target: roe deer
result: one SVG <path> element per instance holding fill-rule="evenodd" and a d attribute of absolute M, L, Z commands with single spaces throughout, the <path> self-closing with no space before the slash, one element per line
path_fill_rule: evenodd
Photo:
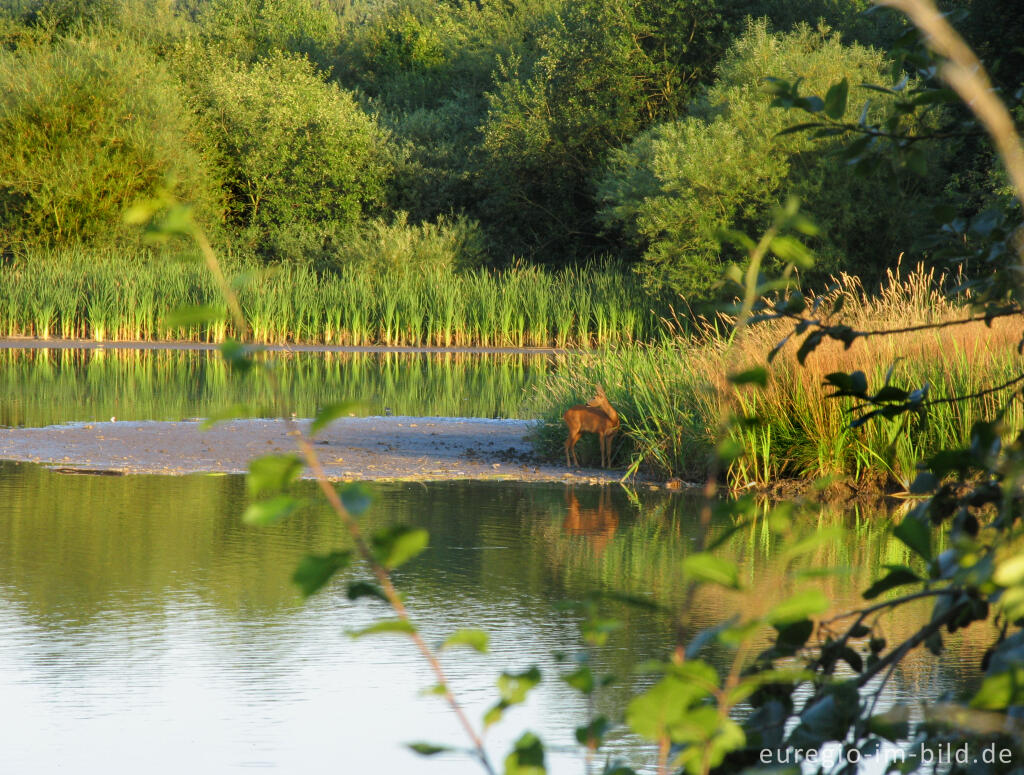
<path fill-rule="evenodd" d="M 568 467 L 571 453 L 576 466 L 580 465 L 574 449 L 583 431 L 592 432 L 598 435 L 601 454 L 601 468 L 610 468 L 611 443 L 612 438 L 619 429 L 620 425 L 618 414 L 610 404 L 601 385 L 597 385 L 597 395 L 585 405 L 573 405 L 563 415 L 569 431 L 565 446 Z"/>

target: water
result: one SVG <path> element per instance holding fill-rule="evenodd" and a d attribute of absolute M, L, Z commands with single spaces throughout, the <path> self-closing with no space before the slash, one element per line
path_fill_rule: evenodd
<path fill-rule="evenodd" d="M 401 746 L 414 740 L 466 746 L 451 713 L 439 700 L 419 695 L 436 680 L 406 639 L 394 636 L 353 640 L 347 633 L 388 615 L 382 604 L 345 599 L 345 582 L 363 575 L 358 567 L 304 605 L 288 578 L 303 554 L 347 547 L 350 541 L 324 508 L 315 508 L 276 528 L 247 528 L 237 519 L 246 502 L 243 479 L 229 476 L 135 477 L 67 475 L 28 465 L 0 463 L 0 627 L 0 772 L 232 772 L 260 768 L 283 772 L 314 771 L 365 772 L 476 773 L 480 768 L 462 754 L 422 760 Z M 654 611 L 607 604 L 624 625 L 595 656 L 595 666 L 621 679 L 597 697 L 597 711 L 619 719 L 637 682 L 630 665 L 667 654 L 682 590 L 679 562 L 696 541 L 698 503 L 690 497 L 641 490 L 634 500 L 622 489 L 498 483 L 377 485 L 375 504 L 363 519 L 367 530 L 401 522 L 429 529 L 431 548 L 395 575 L 429 643 L 460 627 L 481 627 L 491 634 L 492 652 L 487 657 L 464 649 L 444 657 L 453 686 L 475 720 L 498 698 L 493 682 L 499 672 L 538 664 L 546 678 L 525 707 L 515 709 L 487 737 L 497 762 L 524 729 L 536 730 L 550 746 L 570 748 L 573 728 L 588 719 L 584 701 L 555 676 L 567 670 L 552 655 L 580 648 L 577 617 L 554 606 L 597 589 L 648 595 L 663 608 Z M 690 632 L 740 611 L 751 614 L 805 584 L 782 559 L 775 540 L 760 522 L 733 535 L 722 551 L 742 564 L 745 582 L 765 594 L 742 598 L 708 587 L 682 616 Z M 883 520 L 824 512 L 800 522 L 805 531 L 824 524 L 845 526 L 850 540 L 821 547 L 808 562 L 849 571 L 823 581 L 837 613 L 852 606 L 883 563 L 908 561 L 901 547 L 887 538 Z M 965 687 L 975 675 L 979 634 L 970 629 L 938 663 L 919 655 L 893 676 L 886 701 L 912 701 Z M 619 731 L 610 749 L 641 767 L 654 756 L 641 742 Z M 920 624 L 929 612 L 924 605 L 912 614 L 882 619 L 891 641 Z M 548 756 L 553 773 L 583 773 L 579 754 L 555 751 Z"/>
<path fill-rule="evenodd" d="M 14 350 L 0 350 L 0 427 L 41 426 L 73 421 L 130 420 L 179 420 L 205 416 L 239 402 L 262 408 L 264 417 L 278 414 L 264 374 L 257 370 L 247 375 L 233 374 L 218 351 L 198 350 L 142 351 L 92 349 Z M 259 358 L 271 364 L 285 394 L 294 402 L 287 410 L 311 417 L 317 407 L 348 399 L 362 402 L 352 412 L 359 415 L 453 416 L 472 417 L 520 418 L 531 416 L 526 405 L 557 360 L 552 356 L 520 354 L 485 355 L 412 353 L 273 353 Z"/>
<path fill-rule="evenodd" d="M 238 520 L 247 503 L 244 479 L 232 476 L 151 477 L 69 475 L 30 465 L 0 463 L 0 754 L 0 773 L 150 773 L 276 771 L 479 773 L 481 768 L 461 753 L 422 760 L 402 746 L 420 740 L 465 747 L 467 742 L 445 704 L 420 693 L 437 681 L 406 638 L 351 638 L 348 633 L 389 615 L 380 603 L 346 600 L 345 584 L 366 574 L 357 566 L 307 603 L 300 599 L 289 577 L 302 556 L 350 546 L 350 539 L 324 507 L 316 506 L 274 529 L 247 528 Z M 573 744 L 573 729 L 591 717 L 584 700 L 557 677 L 568 670 L 553 654 L 579 651 L 579 616 L 556 605 L 598 589 L 647 596 L 660 606 L 654 610 L 604 603 L 624 624 L 594 656 L 595 669 L 619 678 L 596 696 L 595 710 L 617 720 L 644 681 L 630 672 L 636 662 L 667 655 L 679 618 L 688 636 L 735 614 L 755 616 L 804 585 L 819 584 L 834 603 L 830 615 L 852 609 L 886 563 L 914 563 L 903 546 L 889 537 L 889 516 L 848 511 L 809 513 L 796 522 L 799 534 L 840 526 L 846 533 L 795 563 L 786 560 L 763 518 L 731 535 L 720 551 L 740 564 L 743 584 L 759 593 L 745 596 L 706 586 L 684 611 L 681 561 L 698 542 L 698 501 L 686 495 L 608 487 L 465 483 L 380 485 L 364 523 L 367 530 L 400 523 L 423 527 L 431 533 L 430 549 L 395 575 L 428 642 L 437 643 L 458 627 L 483 628 L 491 635 L 491 654 L 460 650 L 443 657 L 451 684 L 475 722 L 496 702 L 499 671 L 539 666 L 545 679 L 529 700 L 488 733 L 488 749 L 499 766 L 512 741 L 528 728 L 545 738 L 552 773 L 583 773 L 586 765 Z M 234 380 L 215 352 L 0 352 L 0 425 L 43 425 L 71 421 L 169 419 L 200 416 L 235 401 L 266 401 L 261 379 Z M 296 355 L 277 358 L 275 368 L 301 416 L 320 404 L 357 395 L 368 400 L 363 413 L 527 417 L 529 394 L 556 362 L 529 356 Z M 915 651 L 890 679 L 883 704 L 926 701 L 946 693 L 962 696 L 977 684 L 977 663 L 990 634 L 976 627 L 952 637 L 941 660 Z M 608 749 L 648 773 L 654 752 L 620 728 L 610 738 Z M 890 643 L 913 632 L 930 614 L 926 600 L 920 606 L 879 620 Z M 814 579 L 799 576 L 806 566 L 832 568 L 837 574 Z M 731 655 L 712 651 L 708 657 L 725 667 Z M 710 528 L 714 536 L 731 526 L 721 517 Z M 312 483 L 299 486 L 315 501 Z"/>

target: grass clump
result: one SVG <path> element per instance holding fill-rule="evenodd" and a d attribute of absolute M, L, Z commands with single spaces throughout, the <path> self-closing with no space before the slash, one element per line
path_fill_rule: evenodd
<path fill-rule="evenodd" d="M 616 464 L 634 463 L 658 475 L 698 479 L 707 475 L 720 421 L 732 415 L 751 419 L 729 430 L 739 452 L 725 474 L 732 487 L 763 486 L 780 479 L 837 476 L 856 482 L 882 479 L 905 487 L 916 475 L 916 462 L 940 449 L 966 445 L 973 422 L 997 413 L 1009 396 L 998 394 L 931 407 L 925 416 L 905 415 L 895 421 L 877 420 L 857 429 L 849 429 L 851 399 L 828 399 L 823 377 L 830 372 L 864 370 L 871 388 L 881 387 L 891 366 L 893 383 L 918 387 L 928 382 L 932 399 L 970 394 L 1019 374 L 1022 364 L 1016 347 L 1020 337 L 1020 320 L 1009 318 L 925 331 L 858 340 L 848 351 L 838 342 L 823 343 L 800 367 L 796 359 L 796 345 L 789 343 L 773 362 L 767 387 L 734 387 L 724 376 L 763 363 L 768 352 L 787 332 L 782 324 L 757 325 L 730 349 L 726 340 L 712 331 L 656 345 L 614 346 L 594 357 L 566 361 L 563 368 L 554 373 L 538 400 L 551 407 L 540 441 L 554 453 L 564 438 L 559 416 L 566 406 L 590 398 L 595 382 L 603 385 L 624 422 Z M 846 295 L 844 313 L 849 324 L 860 330 L 876 330 L 963 319 L 969 311 L 941 292 L 946 280 L 920 268 L 905 277 L 893 272 L 877 294 L 868 294 L 856 278 L 842 274 L 833 293 Z M 1024 423 L 1024 408 L 1016 401 L 1007 408 L 1007 424 Z"/>

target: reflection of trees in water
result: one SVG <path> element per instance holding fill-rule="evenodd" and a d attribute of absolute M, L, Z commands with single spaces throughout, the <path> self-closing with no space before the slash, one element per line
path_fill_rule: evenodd
<path fill-rule="evenodd" d="M 0 426 L 38 426 L 72 421 L 125 420 L 175 420 L 208 415 L 213 411 L 237 402 L 252 403 L 274 414 L 266 381 L 258 375 L 232 375 L 218 352 L 179 350 L 25 350 L 0 350 L 0 392 L 10 398 L 0 403 Z M 300 416 L 312 416 L 316 407 L 343 399 L 363 400 L 362 413 L 433 416 L 520 417 L 526 396 L 544 379 L 551 366 L 548 357 L 518 354 L 491 355 L 404 353 L 266 353 L 263 357 L 272 361 L 285 394 L 289 396 Z"/>

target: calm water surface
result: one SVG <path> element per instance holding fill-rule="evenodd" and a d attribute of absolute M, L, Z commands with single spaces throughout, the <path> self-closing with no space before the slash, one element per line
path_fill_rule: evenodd
<path fill-rule="evenodd" d="M 318 506 L 273 529 L 246 528 L 238 519 L 247 502 L 243 478 L 226 476 L 130 477 L 67 475 L 28 465 L 0 464 L 0 773 L 219 773 L 265 769 L 280 772 L 479 773 L 479 766 L 459 754 L 424 760 L 402 748 L 404 742 L 466 743 L 446 706 L 420 693 L 435 680 L 409 643 L 397 636 L 353 640 L 347 633 L 388 615 L 378 603 L 347 601 L 344 584 L 364 572 L 358 567 L 304 604 L 289 579 L 302 555 L 349 547 L 348 537 L 326 511 Z M 696 501 L 659 491 L 502 483 L 382 484 L 364 521 L 367 531 L 399 522 L 428 528 L 431 548 L 395 575 L 428 641 L 439 642 L 456 627 L 481 627 L 491 633 L 492 654 L 460 651 L 444 656 L 452 685 L 476 720 L 498 699 L 494 681 L 501 671 L 540 666 L 545 679 L 528 701 L 488 734 L 488 746 L 499 766 L 512 741 L 528 728 L 544 736 L 553 773 L 583 773 L 586 765 L 572 749 L 573 728 L 588 721 L 590 709 L 558 676 L 567 670 L 553 655 L 580 649 L 578 619 L 555 605 L 595 589 L 649 595 L 661 608 L 650 610 L 607 604 L 624 625 L 594 657 L 597 667 L 620 678 L 597 696 L 596 711 L 619 720 L 637 683 L 629 668 L 641 660 L 666 655 L 679 616 L 690 633 L 739 613 L 754 616 L 805 584 L 822 584 L 837 613 L 852 608 L 885 563 L 914 562 L 889 536 L 887 517 L 853 512 L 808 514 L 799 525 L 804 533 L 835 524 L 846 528 L 846 539 L 822 547 L 804 563 L 839 571 L 823 579 L 801 579 L 762 520 L 733 534 L 721 550 L 741 565 L 744 583 L 762 594 L 739 598 L 719 589 L 702 589 L 689 609 L 682 611 L 681 561 L 697 542 Z M 178 419 L 201 416 L 236 401 L 269 402 L 262 379 L 233 379 L 215 352 L 0 351 L 0 425 L 14 426 L 108 419 Z M 557 363 L 537 356 L 306 355 L 275 358 L 276 369 L 300 416 L 323 403 L 361 396 L 366 414 L 524 416 L 531 391 Z M 915 654 L 890 681 L 886 701 L 921 701 L 971 687 L 986 634 L 972 629 L 957 635 L 940 661 Z M 621 732 L 611 738 L 610 751 L 643 769 L 654 754 L 639 741 Z M 926 604 L 912 613 L 881 620 L 890 642 L 911 631 L 930 614 Z"/>
<path fill-rule="evenodd" d="M 465 745 L 452 716 L 438 700 L 420 695 L 434 680 L 409 643 L 397 636 L 353 640 L 347 633 L 387 614 L 376 603 L 346 601 L 343 583 L 359 575 L 358 568 L 304 605 L 288 579 L 301 555 L 349 546 L 348 538 L 324 510 L 314 509 L 276 528 L 247 528 L 237 518 L 247 502 L 241 476 L 121 477 L 58 474 L 39 467 L 4 463 L 0 473 L 0 773 L 230 772 L 260 768 L 281 771 L 476 773 L 480 768 L 461 755 L 421 760 L 400 744 L 418 740 Z M 579 649 L 578 621 L 554 605 L 595 588 L 651 595 L 664 609 L 651 611 L 608 605 L 625 625 L 596 656 L 597 665 L 621 679 L 598 696 L 597 710 L 619 719 L 637 679 L 629 677 L 631 664 L 667 653 L 681 593 L 680 561 L 695 543 L 697 503 L 687 497 L 642 491 L 635 500 L 618 488 L 481 483 L 380 485 L 364 521 L 368 529 L 402 522 L 430 529 L 431 547 L 396 576 L 429 641 L 438 641 L 457 627 L 483 627 L 492 635 L 490 656 L 463 651 L 446 656 L 452 684 L 476 720 L 496 700 L 496 674 L 538 664 L 546 678 L 525 708 L 515 709 L 489 736 L 490 749 L 500 763 L 511 741 L 528 728 L 540 732 L 550 746 L 570 746 L 573 728 L 588 719 L 584 702 L 556 677 L 564 670 L 552 654 Z M 909 560 L 887 536 L 884 522 L 851 514 L 809 515 L 802 528 L 839 524 L 848 528 L 849 541 L 822 547 L 809 563 L 848 571 L 825 580 L 801 581 L 781 561 L 773 537 L 760 523 L 733 535 L 723 551 L 743 565 L 745 582 L 765 593 L 740 602 L 721 590 L 704 590 L 683 618 L 690 631 L 720 621 L 738 609 L 751 615 L 806 583 L 823 583 L 838 611 L 847 609 L 883 563 Z M 893 677 L 888 698 L 914 701 L 962 688 L 972 681 L 978 654 L 969 631 L 938 664 L 918 657 Z M 639 741 L 619 733 L 610 749 L 641 767 L 652 755 Z M 575 754 L 554 752 L 549 761 L 554 773 L 582 773 L 586 766 Z M 906 615 L 882 622 L 891 640 L 918 624 Z"/>
<path fill-rule="evenodd" d="M 131 420 L 179 420 L 205 416 L 239 402 L 261 408 L 263 417 L 279 415 L 264 375 L 257 370 L 247 375 L 232 373 L 218 351 L 71 350 L 0 350 L 0 427 L 39 426 L 78 421 Z M 295 403 L 286 409 L 308 418 L 320 406 L 348 399 L 362 402 L 353 412 L 362 415 L 447 416 L 513 418 L 534 416 L 525 409 L 537 386 L 558 363 L 554 356 L 534 355 L 399 353 L 268 353 L 259 357 L 271 364 L 286 395 Z"/>

